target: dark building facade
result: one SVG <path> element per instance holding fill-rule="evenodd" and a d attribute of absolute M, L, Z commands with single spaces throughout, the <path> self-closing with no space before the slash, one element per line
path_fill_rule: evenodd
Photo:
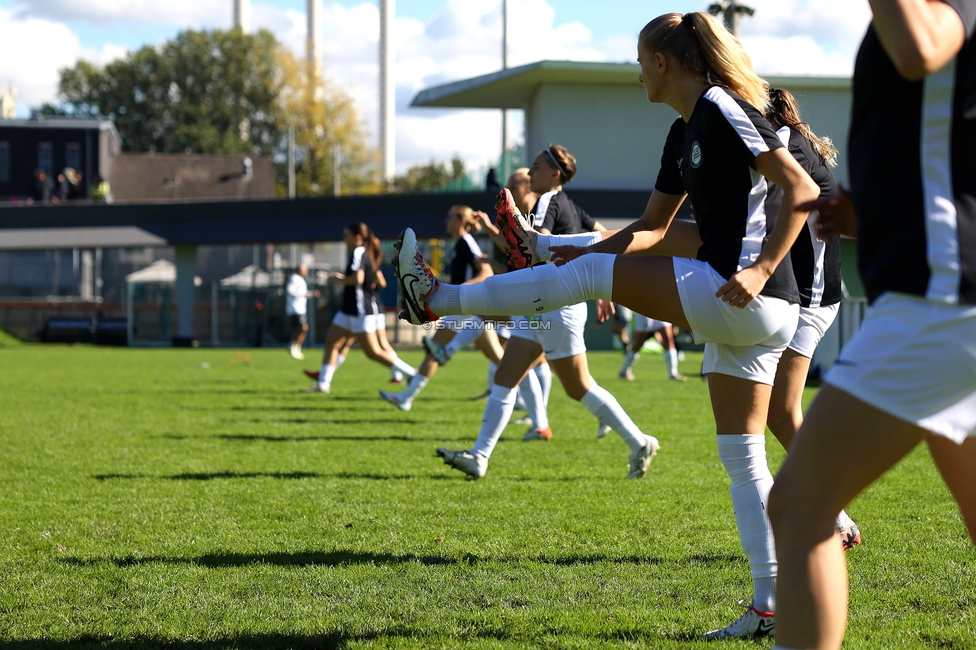
<path fill-rule="evenodd" d="M 74 198 L 89 198 L 94 177 L 110 178 L 113 162 L 121 150 L 121 139 L 112 121 L 104 119 L 47 118 L 22 120 L 0 120 L 0 200 L 19 202 L 34 197 L 36 189 L 35 171 L 41 168 L 54 183 L 58 174 L 70 167 L 81 173 L 81 182 Z"/>

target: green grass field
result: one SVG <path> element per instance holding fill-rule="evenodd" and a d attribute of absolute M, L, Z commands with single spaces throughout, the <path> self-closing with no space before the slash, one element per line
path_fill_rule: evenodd
<path fill-rule="evenodd" d="M 749 569 L 738 543 L 725 473 L 717 457 L 705 385 L 696 377 L 700 356 L 691 355 L 681 371 L 693 376 L 686 385 L 667 382 L 660 357 L 645 354 L 632 384 L 616 379 L 620 354 L 592 353 L 592 373 L 663 446 L 645 479 L 626 482 L 627 450 L 616 435 L 596 441 L 594 419 L 555 386 L 550 409 L 555 438 L 550 442 L 520 443 L 524 427 L 510 426 L 496 450 L 487 478 L 472 482 L 434 457 L 434 447 L 466 448 L 476 435 L 484 404 L 464 399 L 484 390 L 485 360 L 466 352 L 443 368 L 408 414 L 377 399 L 388 373 L 355 351 L 337 375 L 331 395 L 301 394 L 300 365 L 280 350 L 138 350 L 32 345 L 0 345 L 0 500 L 0 648 L 17 648 L 660 648 L 704 647 L 697 636 L 740 615 L 735 601 L 752 596 Z M 918 451 L 850 506 L 866 542 L 851 553 L 851 648 L 976 648 L 976 556 L 951 499 L 924 451 Z M 775 472 L 784 455 L 770 436 L 770 459 Z M 771 647 L 767 642 L 720 643 L 722 647 Z M 418 364 L 420 352 L 405 352 L 404 359 Z"/>

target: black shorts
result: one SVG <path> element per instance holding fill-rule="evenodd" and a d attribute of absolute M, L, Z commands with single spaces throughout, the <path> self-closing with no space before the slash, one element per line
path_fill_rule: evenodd
<path fill-rule="evenodd" d="M 289 324 L 292 329 L 299 329 L 304 328 L 307 324 L 307 318 L 305 314 L 292 314 L 288 316 Z"/>

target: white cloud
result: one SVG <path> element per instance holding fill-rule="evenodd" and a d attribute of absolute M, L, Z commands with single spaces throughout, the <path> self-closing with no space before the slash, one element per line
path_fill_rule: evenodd
<path fill-rule="evenodd" d="M 230 2 L 217 3 L 194 0 L 168 0 L 163 3 L 144 0 L 26 0 L 19 6 L 34 16 L 56 16 L 62 20 L 76 20 L 94 23 L 109 23 L 115 21 L 133 21 L 154 24 L 174 25 L 179 27 L 203 25 L 228 25 L 232 19 L 232 6 Z"/>
<path fill-rule="evenodd" d="M 428 22 L 399 17 L 395 24 L 396 41 L 397 169 L 401 172 L 411 165 L 461 155 L 471 166 L 482 165 L 500 154 L 500 119 L 498 111 L 470 111 L 409 108 L 409 103 L 418 91 L 428 87 L 497 71 L 501 64 L 501 30 L 500 1 L 444 0 L 444 7 Z M 83 57 L 100 62 L 125 53 L 119 46 L 105 45 L 95 52 L 83 49 L 77 35 L 62 21 L 81 20 L 91 23 L 138 22 L 196 28 L 228 28 L 231 20 L 230 0 L 214 3 L 195 0 L 170 0 L 166 4 L 148 0 L 26 0 L 14 10 L 0 9 L 0 86 L 12 81 L 17 88 L 21 107 L 55 99 L 58 70 Z M 857 47 L 870 17 L 867 4 L 832 0 L 752 0 L 756 15 L 742 20 L 743 40 L 761 74 L 849 75 Z M 559 24 L 554 0 L 508 0 L 509 66 L 516 66 L 541 60 L 635 61 L 638 26 L 621 21 L 621 33 L 597 42 L 582 21 Z M 351 8 L 326 0 L 323 4 L 323 63 L 327 76 L 347 89 L 358 103 L 368 129 L 375 134 L 377 121 L 379 12 L 375 0 L 365 0 Z M 252 29 L 266 28 L 299 54 L 305 54 L 305 12 L 252 2 Z M 510 124 L 510 139 L 519 140 L 521 119 L 515 116 Z M 30 57 L 15 56 L 19 52 L 32 52 Z"/>
<path fill-rule="evenodd" d="M 31 107 L 56 100 L 57 85 L 59 78 L 59 69 L 72 66 L 81 58 L 100 64 L 125 54 L 126 49 L 106 42 L 98 51 L 83 48 L 77 35 L 62 23 L 24 15 L 18 10 L 0 8 L 0 87 L 11 86 L 15 92 L 19 116 L 26 117 Z M 29 56 L 17 56 L 13 53 L 29 53 Z M 44 43 L 45 47 L 37 47 L 37 43 Z"/>
<path fill-rule="evenodd" d="M 871 17 L 867 3 L 854 3 L 844 0 L 754 0 L 751 4 L 756 10 L 755 16 L 742 19 L 742 41 L 753 59 L 754 66 L 760 73 L 769 74 L 832 76 L 852 74 L 854 57 Z"/>

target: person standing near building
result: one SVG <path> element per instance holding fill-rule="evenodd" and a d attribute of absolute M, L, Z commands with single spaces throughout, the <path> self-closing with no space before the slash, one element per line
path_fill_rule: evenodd
<path fill-rule="evenodd" d="M 286 287 L 286 312 L 293 335 L 289 353 L 295 360 L 303 360 L 302 346 L 308 331 L 307 314 L 307 299 L 311 297 L 319 297 L 320 293 L 318 290 L 309 291 L 306 279 L 308 275 L 308 267 L 304 264 L 300 264 L 290 278 Z"/>

